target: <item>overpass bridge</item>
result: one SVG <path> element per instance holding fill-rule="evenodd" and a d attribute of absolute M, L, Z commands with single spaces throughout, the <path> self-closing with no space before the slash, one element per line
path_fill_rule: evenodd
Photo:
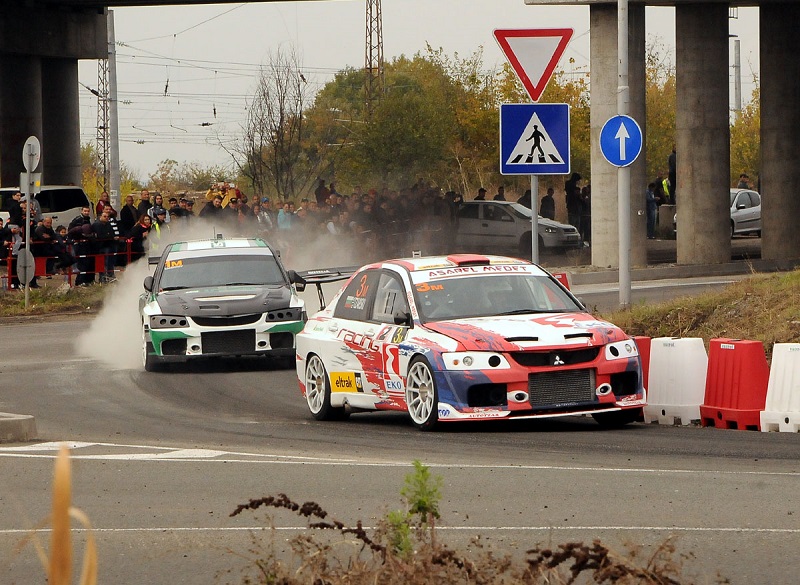
<path fill-rule="evenodd" d="M 800 184 L 800 165 L 796 160 L 800 147 L 800 39 L 794 28 L 800 20 L 800 2 L 788 0 L 629 0 L 629 65 L 630 113 L 645 131 L 645 6 L 674 6 L 676 14 L 676 70 L 677 84 L 676 129 L 678 217 L 677 263 L 682 264 L 726 263 L 731 257 L 727 196 L 730 173 L 728 66 L 729 62 L 728 7 L 759 7 L 760 17 L 761 109 L 761 177 L 763 234 L 761 258 L 777 261 L 800 258 L 800 197 L 795 192 Z M 80 152 L 77 60 L 103 58 L 107 55 L 106 8 L 152 5 L 182 5 L 212 3 L 208 0 L 23 0 L 13 6 L 0 6 L 0 185 L 16 184 L 21 170 L 21 149 L 28 135 L 37 135 L 42 140 L 45 180 L 50 183 L 80 183 Z M 604 160 L 598 148 L 600 127 L 617 112 L 617 3 L 609 0 L 523 0 L 531 6 L 531 23 L 519 23 L 519 27 L 535 26 L 534 5 L 588 5 L 590 14 L 592 165 L 592 265 L 618 267 L 617 171 Z M 644 193 L 647 181 L 643 156 L 631 168 L 631 257 L 633 266 L 646 264 Z M 214 0 L 214 3 L 237 3 L 233 0 Z"/>

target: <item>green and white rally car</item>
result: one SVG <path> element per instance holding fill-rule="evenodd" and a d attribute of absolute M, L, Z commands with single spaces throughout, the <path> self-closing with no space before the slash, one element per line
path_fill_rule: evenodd
<path fill-rule="evenodd" d="M 148 371 L 156 371 L 163 362 L 183 361 L 206 357 L 257 355 L 290 358 L 295 356 L 295 337 L 302 329 L 307 319 L 304 301 L 296 293 L 304 289 L 306 283 L 293 271 L 286 271 L 278 255 L 265 240 L 257 238 L 218 238 L 213 239 L 179 242 L 167 245 L 159 258 L 150 258 L 151 264 L 157 264 L 154 274 L 144 279 L 145 292 L 138 298 L 142 325 L 142 351 L 144 368 Z"/>

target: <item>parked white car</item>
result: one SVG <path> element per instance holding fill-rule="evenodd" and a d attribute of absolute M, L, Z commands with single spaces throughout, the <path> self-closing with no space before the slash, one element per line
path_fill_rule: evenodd
<path fill-rule="evenodd" d="M 529 255 L 531 250 L 531 210 L 515 202 L 501 201 L 473 201 L 466 201 L 458 211 L 457 245 L 472 252 L 488 253 L 513 251 L 525 256 Z M 539 250 L 557 250 L 583 247 L 583 241 L 577 229 L 572 226 L 538 216 Z"/>
<path fill-rule="evenodd" d="M 78 186 L 68 186 L 50 185 L 41 187 L 41 191 L 33 197 L 38 201 L 43 217 L 52 217 L 54 226 L 59 224 L 68 225 L 70 221 L 81 213 L 81 208 L 88 205 L 94 217 L 94 208 L 84 190 Z M 13 194 L 19 191 L 18 187 L 0 189 L 0 219 L 4 223 L 8 218 L 8 210 Z"/>

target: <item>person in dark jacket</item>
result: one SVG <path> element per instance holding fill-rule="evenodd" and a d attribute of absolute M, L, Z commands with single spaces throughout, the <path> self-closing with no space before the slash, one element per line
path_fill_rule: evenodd
<path fill-rule="evenodd" d="M 119 219 L 120 229 L 123 234 L 127 234 L 131 230 L 138 220 L 139 216 L 138 210 L 134 204 L 134 199 L 132 195 L 128 195 L 125 200 L 125 205 L 120 209 Z"/>
<path fill-rule="evenodd" d="M 532 205 L 532 194 L 530 189 L 527 189 L 521 197 L 517 201 L 517 203 L 531 209 Z"/>
<path fill-rule="evenodd" d="M 578 185 L 582 176 L 578 173 L 572 173 L 570 179 L 565 182 L 565 190 L 566 204 L 568 216 L 568 223 L 572 225 L 580 231 L 580 226 L 582 207 L 581 191 Z"/>
<path fill-rule="evenodd" d="M 222 215 L 224 211 L 222 207 L 222 203 L 223 199 L 221 195 L 215 195 L 211 201 L 207 202 L 199 214 L 199 217 L 203 217 L 207 219 L 213 219 L 217 217 L 225 217 Z"/>
<path fill-rule="evenodd" d="M 118 232 L 110 221 L 110 214 L 104 210 L 92 225 L 92 229 L 95 239 L 95 247 L 96 253 L 103 256 L 104 270 L 100 275 L 100 282 L 103 283 L 111 282 L 115 279 L 114 274 L 117 249 Z"/>
<path fill-rule="evenodd" d="M 76 286 L 84 286 L 93 283 L 95 278 L 94 265 L 94 258 L 90 255 L 94 252 L 92 244 L 93 234 L 91 226 L 92 224 L 90 207 L 84 206 L 81 211 L 81 214 L 75 217 L 68 226 L 68 237 L 72 239 L 74 243 L 74 250 L 77 261 L 78 274 L 75 281 Z"/>
<path fill-rule="evenodd" d="M 147 214 L 149 209 L 153 206 L 152 202 L 150 200 L 150 195 L 149 190 L 143 189 L 140 195 L 140 201 L 137 207 L 138 214 L 140 215 Z"/>
<path fill-rule="evenodd" d="M 551 220 L 555 220 L 555 213 L 554 190 L 551 186 L 547 191 L 546 195 L 542 197 L 539 214 L 543 217 Z"/>
<path fill-rule="evenodd" d="M 126 234 L 131 240 L 132 261 L 140 258 L 146 254 L 146 248 L 145 243 L 150 231 L 152 221 L 149 215 L 146 214 L 141 216 L 131 230 Z"/>

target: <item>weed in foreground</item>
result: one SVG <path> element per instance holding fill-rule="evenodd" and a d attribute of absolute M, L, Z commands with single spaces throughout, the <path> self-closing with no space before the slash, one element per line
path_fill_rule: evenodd
<path fill-rule="evenodd" d="M 28 542 L 32 543 L 47 574 L 47 584 L 52 585 L 70 585 L 72 577 L 72 537 L 70 523 L 70 517 L 77 520 L 87 529 L 87 539 L 79 585 L 97 585 L 97 558 L 96 545 L 89 520 L 84 512 L 71 506 L 71 466 L 68 448 L 62 444 L 56 459 L 53 484 L 52 514 L 37 529 L 51 524 L 51 541 L 49 558 L 35 530 L 18 545 L 16 552 L 20 552 Z"/>
<path fill-rule="evenodd" d="M 306 519 L 309 530 L 288 540 L 289 551 L 281 551 L 278 537 L 273 525 L 266 542 L 254 533 L 252 548 L 245 557 L 251 562 L 241 582 L 246 585 L 410 585 L 435 583 L 439 585 L 460 584 L 490 585 L 499 584 L 543 584 L 562 585 L 586 583 L 676 585 L 690 582 L 681 578 L 683 561 L 688 557 L 678 555 L 672 540 L 664 541 L 642 564 L 634 562 L 642 550 L 635 548 L 627 555 L 618 555 L 597 539 L 591 543 L 570 542 L 553 547 L 536 546 L 526 551 L 523 560 L 516 560 L 510 553 L 499 553 L 486 546 L 478 535 L 461 552 L 439 540 L 436 533 L 442 478 L 431 476 L 429 468 L 414 460 L 414 471 L 407 475 L 401 493 L 406 510 L 389 512 L 373 529 L 365 529 L 360 520 L 352 527 L 329 517 L 328 513 L 314 502 L 296 503 L 284 494 L 255 499 L 236 507 L 231 516 L 263 508 L 288 511 Z"/>

